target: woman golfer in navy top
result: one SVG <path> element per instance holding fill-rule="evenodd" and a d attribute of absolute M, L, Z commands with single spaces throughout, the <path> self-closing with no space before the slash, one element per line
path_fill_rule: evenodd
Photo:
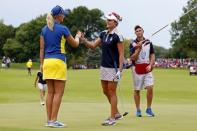
<path fill-rule="evenodd" d="M 117 27 L 120 21 L 122 20 L 120 16 L 116 13 L 113 12 L 106 16 L 106 24 L 107 30 L 101 32 L 99 38 L 97 38 L 95 42 L 91 42 L 84 38 L 81 38 L 82 43 L 83 43 L 89 48 L 95 48 L 100 45 L 102 49 L 102 54 L 100 72 L 101 85 L 102 85 L 104 95 L 106 96 L 111 106 L 111 112 L 110 117 L 105 120 L 102 124 L 102 125 L 106 126 L 115 125 L 117 120 L 122 118 L 122 116 L 119 112 L 117 106 L 117 97 L 116 92 L 118 80 L 120 79 L 122 70 L 123 69 L 124 51 L 123 39 L 122 35 L 118 34 Z"/>

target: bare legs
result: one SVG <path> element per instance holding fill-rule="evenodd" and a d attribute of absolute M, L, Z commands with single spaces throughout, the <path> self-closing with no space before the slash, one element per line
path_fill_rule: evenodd
<path fill-rule="evenodd" d="M 105 81 L 101 80 L 101 82 L 103 90 L 104 95 L 106 96 L 111 106 L 111 118 L 115 119 L 115 114 L 119 113 L 117 106 L 118 101 L 117 100 L 116 90 L 117 86 L 117 82 Z"/>
<path fill-rule="evenodd" d="M 149 86 L 148 88 L 147 86 L 147 108 L 151 108 L 152 101 L 153 97 L 153 86 Z"/>
<path fill-rule="evenodd" d="M 45 91 L 44 90 L 40 90 L 40 98 L 41 102 L 44 102 L 45 100 Z"/>
<path fill-rule="evenodd" d="M 152 101 L 153 97 L 153 86 L 148 86 L 147 88 L 146 86 L 147 94 L 147 108 L 151 108 Z M 138 110 L 140 110 L 140 90 L 134 90 L 134 98 L 137 111 Z"/>
<path fill-rule="evenodd" d="M 134 98 L 137 111 L 138 110 L 140 110 L 140 91 L 138 90 L 134 90 Z"/>
<path fill-rule="evenodd" d="M 47 117 L 48 121 L 56 121 L 57 119 L 59 108 L 61 103 L 62 97 L 64 93 L 65 83 L 65 81 L 55 80 L 46 80 L 48 88 L 48 93 L 46 101 Z"/>

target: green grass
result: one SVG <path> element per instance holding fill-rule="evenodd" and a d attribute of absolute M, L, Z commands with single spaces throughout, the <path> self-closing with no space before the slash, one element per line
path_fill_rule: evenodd
<path fill-rule="evenodd" d="M 11 63 L 10 66 L 12 69 L 22 69 L 26 68 L 26 63 Z M 39 69 L 39 64 L 41 64 L 37 62 L 33 62 L 32 69 Z"/>
<path fill-rule="evenodd" d="M 133 84 L 130 70 L 125 70 L 121 81 L 119 85 L 121 91 L 117 91 L 120 97 L 123 102 L 123 106 L 119 101 L 120 112 L 129 111 L 129 115 L 119 122 L 116 126 L 110 127 L 103 127 L 99 125 L 109 114 L 109 106 L 102 92 L 99 79 L 99 70 L 68 70 L 68 79 L 62 105 L 59 114 L 59 119 L 68 124 L 68 128 L 60 129 L 52 129 L 44 127 L 43 126 L 46 120 L 45 108 L 40 106 L 39 101 L 39 91 L 33 87 L 34 80 L 36 74 L 36 70 L 33 70 L 33 76 L 28 76 L 26 70 L 22 69 L 22 65 L 19 64 L 20 69 L 8 69 L 0 70 L 0 131 L 48 131 L 52 130 L 85 131 L 118 131 L 122 130 L 127 131 L 175 131 L 173 130 L 183 131 L 187 130 L 196 131 L 197 127 L 196 123 L 197 119 L 197 76 L 189 76 L 187 70 L 159 69 L 154 70 L 154 74 L 155 80 L 153 108 L 157 117 L 151 118 L 146 117 L 138 118 L 135 117 L 135 108 L 132 94 L 133 92 Z M 145 109 L 146 101 L 146 92 L 142 90 L 142 98 L 141 102 L 143 114 Z"/>

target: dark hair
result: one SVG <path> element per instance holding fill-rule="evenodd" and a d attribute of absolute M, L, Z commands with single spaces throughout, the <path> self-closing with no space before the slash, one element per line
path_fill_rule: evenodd
<path fill-rule="evenodd" d="M 134 27 L 135 32 L 138 28 L 144 29 L 140 26 L 138 25 L 137 25 Z"/>

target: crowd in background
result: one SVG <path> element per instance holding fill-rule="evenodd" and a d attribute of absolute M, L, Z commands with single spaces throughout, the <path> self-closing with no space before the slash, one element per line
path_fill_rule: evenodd
<path fill-rule="evenodd" d="M 190 69 L 188 68 L 193 67 L 195 70 L 197 67 L 197 59 L 188 58 L 184 59 L 167 58 L 157 58 L 155 62 L 155 67 L 158 68 L 181 68 Z M 94 69 L 99 68 L 99 65 L 89 65 L 79 64 L 75 64 L 71 67 L 74 69 Z M 9 57 L 3 56 L 1 64 L 2 69 L 3 68 L 10 68 L 11 62 L 14 62 L 14 60 L 11 61 L 11 59 Z M 129 59 L 125 59 L 124 63 L 124 67 L 127 69 L 130 68 L 132 63 L 131 63 Z"/>
<path fill-rule="evenodd" d="M 155 62 L 155 67 L 158 68 L 182 68 L 189 69 L 190 67 L 191 66 L 195 68 L 197 68 L 197 61 L 196 59 L 186 58 L 188 59 L 183 59 L 167 58 L 157 58 Z M 75 69 L 85 69 L 100 68 L 97 66 L 89 66 L 81 64 L 74 64 L 72 68 Z M 131 62 L 129 59 L 125 59 L 124 62 L 124 66 L 126 69 L 130 68 L 132 63 Z"/>
<path fill-rule="evenodd" d="M 196 59 L 186 58 L 188 59 L 183 59 L 167 58 L 157 58 L 155 62 L 155 67 L 168 68 L 190 68 L 188 67 L 192 66 L 196 67 L 197 65 L 197 61 Z"/>
<path fill-rule="evenodd" d="M 10 68 L 11 61 L 9 57 L 3 56 L 1 65 L 2 67 L 3 68 L 7 68 L 5 67 Z"/>

